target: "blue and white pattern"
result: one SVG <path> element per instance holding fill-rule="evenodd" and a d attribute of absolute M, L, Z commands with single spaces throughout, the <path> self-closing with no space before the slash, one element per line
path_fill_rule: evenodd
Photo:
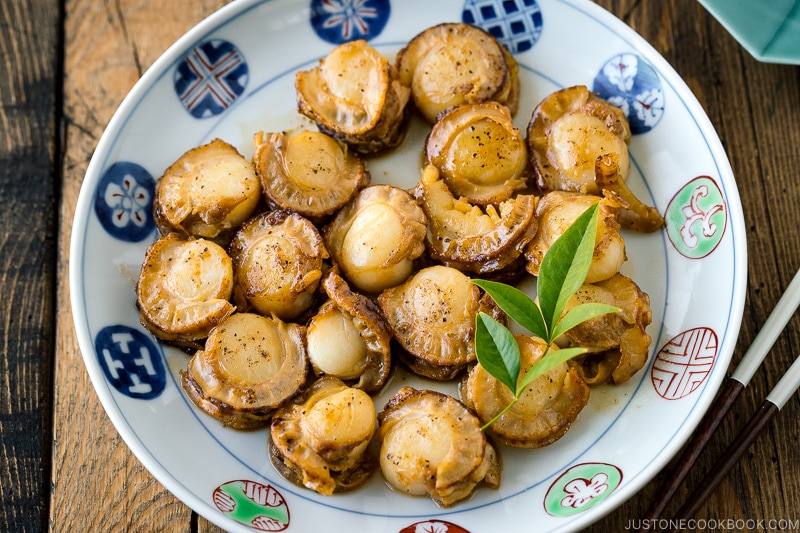
<path fill-rule="evenodd" d="M 124 325 L 117 325 L 104 327 L 95 338 L 95 349 L 99 364 L 110 384 L 119 392 L 132 398 L 149 399 L 159 396 L 164 390 L 166 383 L 166 374 L 160 350 L 151 339 L 140 331 Z"/>
<path fill-rule="evenodd" d="M 192 49 L 178 64 L 174 74 L 174 86 L 176 94 L 186 110 L 196 118 L 205 118 L 218 115 L 230 107 L 243 93 L 248 81 L 249 73 L 248 64 L 239 50 L 230 42 L 219 39 L 215 39 L 201 43 Z"/>
<path fill-rule="evenodd" d="M 310 20 L 312 27 L 318 36 L 328 42 L 336 45 L 359 39 L 370 40 L 382 32 L 390 16 L 391 8 L 389 0 L 313 0 L 311 4 L 311 15 Z"/>
<path fill-rule="evenodd" d="M 101 224 L 108 233 L 119 240 L 131 242 L 140 242 L 149 236 L 156 227 L 152 215 L 155 190 L 155 181 L 149 172 L 138 164 L 130 162 L 118 162 L 111 165 L 104 174 L 96 190 L 94 206 L 96 214 Z"/>
<path fill-rule="evenodd" d="M 661 82 L 652 66 L 637 54 L 629 53 L 623 53 L 612 58 L 604 64 L 594 81 L 593 89 L 599 96 L 620 107 L 628 118 L 632 134 L 640 134 L 649 131 L 660 121 L 665 109 L 665 100 Z"/>
<path fill-rule="evenodd" d="M 542 12 L 536 0 L 467 0 L 462 11 L 462 21 L 471 24 L 478 26 L 490 33 L 513 53 L 520 53 L 531 49 L 536 43 L 541 35 L 543 27 Z"/>

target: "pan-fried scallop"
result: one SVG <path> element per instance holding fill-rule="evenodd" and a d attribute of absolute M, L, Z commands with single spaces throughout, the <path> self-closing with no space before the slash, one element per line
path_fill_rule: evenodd
<path fill-rule="evenodd" d="M 403 387 L 391 398 L 378 416 L 379 424 L 376 439 L 380 444 L 380 467 L 385 480 L 396 490 L 416 496 L 429 496 L 441 507 L 448 507 L 469 497 L 482 483 L 494 489 L 499 486 L 502 468 L 496 451 L 486 438 L 475 415 L 456 399 L 440 392 Z"/>
<path fill-rule="evenodd" d="M 251 216 L 257 207 L 261 194 L 259 182 L 251 162 L 244 158 L 235 147 L 219 139 L 215 139 L 209 143 L 189 150 L 167 169 L 157 184 L 154 202 L 154 219 L 161 233 L 176 232 L 225 242 L 234 228 Z"/>
<path fill-rule="evenodd" d="M 305 328 L 297 324 L 284 322 L 274 316 L 266 317 L 251 313 L 234 313 L 218 325 L 210 334 L 203 350 L 197 351 L 182 374 L 182 387 L 189 397 L 199 408 L 228 426 L 238 429 L 247 429 L 267 425 L 274 410 L 300 391 L 306 380 L 307 364 L 305 345 Z"/>
<path fill-rule="evenodd" d="M 595 163 L 598 157 L 605 154 L 615 154 L 618 160 L 620 177 L 627 180 L 630 164 L 628 149 L 631 133 L 626 116 L 619 108 L 590 92 L 586 86 L 578 85 L 557 91 L 545 97 L 532 113 L 527 132 L 527 139 L 530 155 L 539 185 L 545 191 L 562 190 L 593 194 L 601 194 L 595 182 Z"/>
<path fill-rule="evenodd" d="M 532 195 L 519 195 L 496 206 L 490 204 L 484 208 L 471 204 L 463 198 L 456 198 L 441 178 L 436 167 L 428 164 L 414 191 L 415 196 L 424 210 L 428 220 L 425 242 L 431 257 L 445 264 L 467 272 L 486 274 L 500 271 L 514 264 L 535 234 L 538 226 L 535 214 L 538 198 Z"/>
<path fill-rule="evenodd" d="M 525 141 L 514 124 L 508 107 L 494 102 L 457 106 L 441 113 L 434 124 L 426 141 L 426 155 L 429 162 L 439 170 L 444 180 L 455 196 L 464 198 L 471 203 L 484 205 L 497 203 L 509 199 L 513 193 L 526 187 L 527 183 L 528 155 Z"/>
<path fill-rule="evenodd" d="M 234 273 L 234 300 L 239 308 L 246 309 L 265 315 L 275 314 L 285 320 L 295 319 L 311 307 L 314 302 L 322 275 L 323 261 L 329 255 L 315 226 L 304 217 L 289 211 L 277 210 L 263 213 L 249 220 L 239 228 L 229 247 L 229 253 L 233 261 Z"/>
<path fill-rule="evenodd" d="M 345 280 L 335 272 L 329 272 L 321 284 L 328 299 L 311 319 L 307 327 L 307 349 L 310 362 L 316 374 L 337 377 L 366 392 L 376 392 L 385 383 L 391 369 L 391 330 L 380 309 L 371 299 L 352 291 Z"/>
<path fill-rule="evenodd" d="M 656 208 L 645 204 L 630 190 L 621 174 L 618 155 L 614 154 L 603 154 L 598 157 L 595 163 L 595 182 L 599 189 L 605 192 L 610 191 L 617 195 L 624 204 L 619 213 L 618 219 L 622 227 L 640 232 L 652 232 L 664 226 L 664 220 Z"/>
<path fill-rule="evenodd" d="M 300 395 L 277 410 L 273 416 L 270 429 L 269 452 L 272 463 L 283 476 L 294 483 L 325 495 L 350 491 L 364 484 L 377 467 L 377 462 L 368 449 L 377 427 L 376 412 L 372 398 L 362 390 L 349 387 L 337 378 L 327 376 L 319 379 Z"/>
<path fill-rule="evenodd" d="M 199 348 L 211 329 L 236 309 L 230 302 L 233 285 L 233 272 L 231 259 L 223 248 L 211 241 L 204 239 L 183 238 L 175 232 L 158 239 L 148 247 L 136 286 L 137 302 L 141 323 L 158 338 L 177 345 L 192 348 Z"/>
<path fill-rule="evenodd" d="M 296 73 L 297 104 L 300 112 L 315 121 L 321 130 L 341 139 L 357 151 L 364 154 L 372 154 L 397 146 L 404 139 L 407 113 L 406 108 L 410 98 L 410 89 L 399 81 L 395 68 L 387 59 L 363 40 L 355 40 L 336 47 L 312 69 Z"/>
<path fill-rule="evenodd" d="M 429 28 L 419 33 L 399 52 L 395 63 L 402 83 L 410 87 L 414 104 L 428 122 L 434 123 L 440 112 L 454 106 L 494 101 L 507 105 L 514 115 L 519 99 L 519 68 L 514 58 L 492 35 L 478 27 L 464 23 L 443 23 Z"/>
<path fill-rule="evenodd" d="M 563 436 L 588 402 L 589 388 L 580 377 L 577 371 L 566 363 L 562 363 L 535 379 L 527 386 L 514 406 L 495 421 L 487 430 L 497 441 L 512 447 L 527 448 L 538 448 L 551 444 Z M 513 400 L 513 393 L 479 364 L 473 367 L 464 381 L 461 391 L 464 403 L 475 411 L 482 423 L 487 423 L 500 413 Z M 546 346 L 540 339 L 522 335 L 514 335 L 520 350 L 520 380 L 536 361 L 542 357 Z"/>
<path fill-rule="evenodd" d="M 584 284 L 567 303 L 566 310 L 582 303 L 596 302 L 619 307 L 621 311 L 596 317 L 582 323 L 567 332 L 564 337 L 568 344 L 581 346 L 590 350 L 587 354 L 571 360 L 570 364 L 575 366 L 582 378 L 590 385 L 613 383 L 617 384 L 625 382 L 638 372 L 646 364 L 652 339 L 645 330 L 652 320 L 649 295 L 641 290 L 631 278 L 619 273 L 608 279 L 594 284 Z"/>
<path fill-rule="evenodd" d="M 390 185 L 372 185 L 361 190 L 334 218 L 322 231 L 325 244 L 345 279 L 359 291 L 375 294 L 388 287 L 394 286 L 404 281 L 412 271 L 415 261 L 425 250 L 424 240 L 427 220 L 423 211 L 410 194 L 404 190 Z"/>
<path fill-rule="evenodd" d="M 441 380 L 451 379 L 469 364 L 476 360 L 474 345 L 475 317 L 481 310 L 501 319 L 502 315 L 489 297 L 482 295 L 480 290 L 467 276 L 457 269 L 441 265 L 436 265 L 422 269 L 401 285 L 387 289 L 378 296 L 378 303 L 390 326 L 399 347 L 396 353 L 415 372 L 426 377 Z"/>
<path fill-rule="evenodd" d="M 371 177 L 362 160 L 343 143 L 326 134 L 315 131 L 305 130 L 292 135 L 260 132 L 255 138 L 256 149 L 253 160 L 265 196 L 271 208 L 292 210 L 313 221 L 320 221 L 331 215 L 343 206 L 362 188 L 369 184 Z"/>
<path fill-rule="evenodd" d="M 621 204 L 617 196 L 612 194 L 602 197 L 572 192 L 554 191 L 542 196 L 537 208 L 538 228 L 536 235 L 526 248 L 524 252 L 527 262 L 526 269 L 533 275 L 538 275 L 540 265 L 548 249 L 585 210 L 595 203 L 600 202 L 600 214 L 595 247 L 591 264 L 586 279 L 587 284 L 609 278 L 618 272 L 621 266 L 627 258 L 624 241 L 619 231 L 619 224 L 616 220 Z"/>

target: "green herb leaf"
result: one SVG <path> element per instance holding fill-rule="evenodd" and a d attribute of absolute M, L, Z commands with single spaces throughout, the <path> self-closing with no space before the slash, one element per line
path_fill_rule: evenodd
<path fill-rule="evenodd" d="M 574 347 L 550 351 L 550 347 L 558 336 L 586 320 L 606 313 L 620 311 L 616 307 L 595 303 L 580 304 L 564 314 L 566 304 L 584 282 L 591 263 L 594 250 L 599 216 L 599 205 L 595 203 L 581 215 L 547 251 L 540 267 L 537 280 L 538 304 L 523 292 L 506 284 L 482 280 L 472 281 L 488 293 L 511 319 L 546 342 L 547 346 L 541 358 L 526 372 L 518 385 L 520 370 L 520 349 L 510 330 L 485 313 L 479 313 L 476 319 L 475 346 L 478 361 L 483 368 L 513 392 L 513 400 L 481 428 L 486 429 L 509 410 L 519 399 L 526 387 L 542 374 L 576 356 L 586 352 L 586 348 Z"/>
<path fill-rule="evenodd" d="M 620 308 L 600 303 L 589 302 L 591 303 L 581 304 L 571 309 L 560 319 L 553 332 L 555 340 L 559 337 L 574 327 L 590 319 L 606 314 L 619 312 Z"/>
<path fill-rule="evenodd" d="M 542 261 L 537 281 L 537 290 L 540 308 L 548 328 L 548 336 L 544 339 L 551 343 L 555 338 L 553 330 L 561 315 L 568 300 L 583 285 L 591 263 L 595 244 L 598 219 L 599 203 L 595 203 L 577 218 L 570 226 L 553 244 L 547 251 Z"/>
<path fill-rule="evenodd" d="M 524 390 L 533 380 L 559 365 L 576 356 L 586 353 L 587 349 L 580 347 L 570 347 L 553 351 L 547 350 L 543 356 L 528 370 L 519 384 L 514 397 L 518 399 Z"/>
<path fill-rule="evenodd" d="M 480 312 L 476 318 L 475 346 L 478 360 L 484 369 L 505 385 L 512 391 L 516 391 L 516 385 L 520 370 L 520 356 L 519 347 L 511 332 L 504 326 L 486 313 Z"/>
<path fill-rule="evenodd" d="M 514 321 L 532 333 L 542 338 L 546 338 L 548 330 L 541 312 L 539 308 L 529 296 L 515 287 L 503 283 L 477 279 L 472 282 L 487 292 L 497 305 Z"/>

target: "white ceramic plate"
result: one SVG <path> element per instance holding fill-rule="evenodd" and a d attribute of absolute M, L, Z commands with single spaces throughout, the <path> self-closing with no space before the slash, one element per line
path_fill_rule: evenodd
<path fill-rule="evenodd" d="M 746 249 L 742 213 L 734 178 L 719 140 L 698 102 L 672 68 L 636 33 L 593 3 L 580 0 L 498 0 L 400 1 L 240 0 L 225 7 L 186 34 L 151 67 L 123 102 L 97 147 L 82 187 L 73 228 L 70 273 L 75 325 L 87 368 L 98 395 L 119 433 L 148 470 L 168 489 L 202 515 L 230 531 L 489 532 L 503 530 L 565 531 L 585 527 L 634 494 L 664 466 L 692 432 L 725 376 L 740 326 L 746 280 Z M 623 269 L 651 296 L 653 346 L 646 368 L 623 386 L 594 389 L 590 403 L 565 437 L 540 450 L 501 450 L 505 473 L 500 490 L 482 488 L 469 500 L 444 510 L 427 499 L 394 494 L 377 474 L 366 487 L 351 494 L 323 497 L 288 483 L 274 471 L 267 456 L 266 431 L 236 432 L 195 409 L 179 388 L 178 372 L 187 364 L 187 354 L 161 346 L 139 325 L 133 286 L 146 248 L 157 236 L 150 211 L 156 178 L 185 151 L 219 136 L 252 156 L 252 135 L 259 130 L 280 131 L 306 124 L 296 112 L 293 82 L 296 70 L 309 68 L 346 37 L 363 37 L 390 58 L 417 32 L 437 23 L 462 20 L 478 24 L 500 37 L 520 63 L 523 92 L 517 123 L 523 130 L 535 105 L 548 93 L 565 86 L 583 83 L 627 110 L 633 128 L 631 188 L 665 215 L 667 229 L 652 235 L 625 234 L 629 258 Z M 375 183 L 388 182 L 408 187 L 416 183 L 423 129 L 416 128 L 400 151 L 369 163 Z"/>

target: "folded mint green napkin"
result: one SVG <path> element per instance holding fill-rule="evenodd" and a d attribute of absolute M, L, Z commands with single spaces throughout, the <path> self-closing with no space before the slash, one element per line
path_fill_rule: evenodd
<path fill-rule="evenodd" d="M 800 0 L 698 0 L 742 45 L 750 54 L 760 61 L 776 63 L 800 64 Z"/>

